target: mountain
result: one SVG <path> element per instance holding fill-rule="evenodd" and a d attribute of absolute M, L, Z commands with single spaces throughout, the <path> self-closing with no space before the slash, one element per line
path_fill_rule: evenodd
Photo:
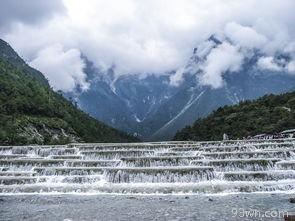
<path fill-rule="evenodd" d="M 170 75 L 176 72 L 164 73 L 160 76 L 151 74 L 144 77 L 140 75 L 130 75 L 116 76 L 114 72 L 115 66 L 106 71 L 102 71 L 84 56 L 83 58 L 86 64 L 85 73 L 87 74 L 90 85 L 90 89 L 84 92 L 78 90 L 63 95 L 69 98 L 74 99 L 82 110 L 111 126 L 116 128 L 138 136 L 146 140 L 167 140 L 172 139 L 176 132 L 186 126 L 191 124 L 197 119 L 208 115 L 214 110 L 225 105 L 233 105 L 245 100 L 254 99 L 270 93 L 279 94 L 291 91 L 295 89 L 295 75 L 286 74 L 284 70 L 278 71 L 273 71 L 257 68 L 257 62 L 260 56 L 259 52 L 255 52 L 253 56 L 245 60 L 241 69 L 232 73 L 227 72 L 222 75 L 225 83 L 223 87 L 217 89 L 207 86 L 200 85 L 196 79 L 200 72 L 200 68 L 203 58 L 198 53 L 199 48 L 195 48 L 193 53 L 187 64 L 183 69 L 183 82 L 176 86 L 170 84 Z M 212 35 L 208 40 L 208 44 L 213 45 L 213 48 L 223 43 Z M 285 60 L 289 58 L 285 55 L 277 55 L 277 57 L 284 57 Z"/>
<path fill-rule="evenodd" d="M 287 93 L 280 95 L 266 95 L 256 100 L 250 101 L 245 101 L 233 106 L 225 106 L 216 110 L 211 114 L 205 118 L 201 118 L 194 122 L 192 126 L 187 126 L 175 135 L 174 140 L 221 140 L 224 133 L 226 133 L 231 139 L 235 139 L 264 133 L 271 134 L 278 133 L 286 129 L 295 128 L 295 92 Z"/>
<path fill-rule="evenodd" d="M 47 80 L 42 73 L 26 64 L 26 63 L 14 50 L 9 44 L 1 39 L 0 40 L 0 59 L 4 59 L 9 60 L 9 62 L 22 71 L 23 73 L 32 75 L 35 78 L 44 84 L 44 85 L 49 87 L 49 84 Z"/>
<path fill-rule="evenodd" d="M 275 74 L 270 77 L 270 73 L 260 73 L 255 76 L 251 70 L 248 72 L 235 73 L 234 75 L 229 75 L 226 80 L 226 86 L 218 89 L 213 89 L 209 87 L 200 87 L 197 85 L 193 86 L 178 92 L 177 96 L 172 97 L 166 104 L 161 107 L 155 117 L 159 116 L 166 117 L 166 123 L 151 136 L 152 140 L 164 139 L 169 139 L 181 128 L 192 123 L 195 119 L 206 116 L 219 107 L 226 105 L 231 105 L 239 103 L 241 101 L 249 99 L 253 99 L 269 93 L 280 94 L 294 89 L 295 81 L 294 77 L 281 74 Z M 181 107 L 175 109 L 180 100 L 185 104 Z M 172 110 L 172 117 L 168 118 L 167 110 Z M 152 119 L 153 123 L 158 120 Z"/>
<path fill-rule="evenodd" d="M 36 143 L 41 144 L 58 144 L 70 142 L 121 142 L 138 141 L 138 139 L 125 133 L 112 128 L 100 122 L 86 114 L 49 87 L 46 79 L 40 72 L 28 66 L 7 43 L 1 40 L 0 43 L 0 107 L 0 145 L 19 145 Z"/>
<path fill-rule="evenodd" d="M 115 77 L 112 67 L 106 73 L 96 68 L 94 64 L 85 57 L 83 57 L 86 64 L 86 67 L 84 71 L 87 75 L 87 80 L 90 84 L 89 90 L 85 91 L 81 91 L 77 90 L 69 93 L 63 93 L 63 95 L 69 99 L 75 100 L 80 108 L 92 116 L 106 123 L 111 126 L 128 132 L 134 134 L 141 134 L 141 122 L 145 121 L 151 117 L 161 105 L 167 101 L 175 92 L 174 88 L 169 85 L 169 76 L 160 76 L 150 75 L 143 79 L 139 78 L 138 76 L 132 75 Z"/>

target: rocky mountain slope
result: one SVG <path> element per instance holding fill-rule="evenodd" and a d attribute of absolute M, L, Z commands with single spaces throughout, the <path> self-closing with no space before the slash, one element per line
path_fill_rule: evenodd
<path fill-rule="evenodd" d="M 18 145 L 23 144 L 31 144 L 35 143 L 42 144 L 56 144 L 72 142 L 120 142 L 137 141 L 136 138 L 125 133 L 112 128 L 94 119 L 75 107 L 73 104 L 65 99 L 59 94 L 50 89 L 47 81 L 43 75 L 38 71 L 28 66 L 15 52 L 7 43 L 1 40 L 0 45 L 0 141 L 0 145 L 14 144 Z"/>
<path fill-rule="evenodd" d="M 192 126 L 187 126 L 175 135 L 174 140 L 221 140 L 224 133 L 225 133 L 232 139 L 236 139 L 263 133 L 272 134 L 278 133 L 284 130 L 295 128 L 295 90 L 294 92 L 278 95 L 266 95 L 263 97 L 253 101 L 243 101 L 238 105 L 230 106 L 226 106 L 219 108 L 207 117 L 196 120 Z"/>
<path fill-rule="evenodd" d="M 196 119 L 206 116 L 219 107 L 226 105 L 233 105 L 245 100 L 254 99 L 269 93 L 278 94 L 287 92 L 295 89 L 295 75 L 286 74 L 284 70 L 276 71 L 272 71 L 258 68 L 257 64 L 260 54 L 258 52 L 245 60 L 241 69 L 231 73 L 227 72 L 223 74 L 224 86 L 216 89 L 209 86 L 202 85 L 195 79 L 199 77 L 201 63 L 203 58 L 198 54 L 198 49 L 194 48 L 194 53 L 182 71 L 183 81 L 177 86 L 171 84 L 171 76 L 174 72 L 157 75 L 149 75 L 143 79 L 137 75 L 131 75 L 115 76 L 113 67 L 105 72 L 96 67 L 91 61 L 84 57 L 86 64 L 85 72 L 91 85 L 89 90 L 83 92 L 76 90 L 75 92 L 64 94 L 68 98 L 73 98 L 78 104 L 80 108 L 88 113 L 92 116 L 114 127 L 137 135 L 146 140 L 168 140 L 172 138 L 176 132 L 185 126 L 193 123 Z M 206 42 L 214 48 L 222 43 L 212 35 Z M 288 55 L 277 55 L 278 59 L 288 59 Z"/>

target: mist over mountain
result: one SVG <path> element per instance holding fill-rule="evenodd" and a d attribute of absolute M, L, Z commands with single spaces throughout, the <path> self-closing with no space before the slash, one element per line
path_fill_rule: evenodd
<path fill-rule="evenodd" d="M 294 90 L 295 88 L 295 75 L 291 74 L 285 69 L 284 64 L 290 62 L 291 57 L 288 53 L 276 55 L 275 59 L 281 69 L 260 68 L 259 63 L 264 54 L 258 50 L 253 50 L 250 56 L 243 58 L 239 68 L 234 70 L 227 69 L 224 73 L 214 72 L 216 81 L 208 81 L 209 86 L 202 79 L 206 74 L 202 68 L 204 68 L 204 60 L 222 45 L 230 43 L 223 42 L 213 35 L 205 42 L 210 46 L 206 55 L 201 56 L 202 52 L 200 48 L 195 48 L 191 57 L 187 63 L 181 70 L 182 72 L 165 73 L 161 75 L 149 75 L 143 78 L 138 75 L 127 75 L 116 77 L 112 68 L 105 73 L 98 69 L 84 56 L 86 67 L 84 70 L 87 75 L 87 81 L 91 85 L 86 92 L 78 88 L 73 93 L 65 93 L 66 97 L 73 99 L 77 102 L 80 107 L 92 116 L 116 128 L 129 132 L 147 140 L 167 140 L 172 138 L 176 132 L 185 126 L 193 123 L 196 119 L 207 115 L 219 107 L 226 105 L 232 105 L 248 99 L 254 99 L 269 93 L 278 94 Z"/>
<path fill-rule="evenodd" d="M 261 220 L 267 217 L 277 220 L 294 220 L 295 156 L 295 0 L 62 0 L 0 0 L 0 220 L 233 220 Z"/>
<path fill-rule="evenodd" d="M 224 1 L 220 0 L 199 1 L 189 0 L 162 0 L 161 2 L 154 0 L 142 3 L 135 0 L 123 0 L 119 2 L 115 0 L 86 2 L 81 0 L 56 0 L 41 4 L 34 0 L 30 0 L 20 5 L 16 0 L 5 1 L 1 2 L 0 15 L 0 37 L 10 43 L 29 65 L 43 73 L 54 90 L 59 91 L 66 97 L 92 116 L 114 127 L 148 140 L 159 140 L 172 138 L 176 132 L 200 117 L 210 114 L 214 109 L 227 104 L 235 104 L 246 99 L 254 99 L 265 94 L 272 93 L 277 94 L 294 90 L 295 62 L 295 42 L 294 15 L 295 2 L 290 0 L 264 0 L 258 1 L 252 0 L 240 2 L 233 0 Z"/>
<path fill-rule="evenodd" d="M 245 101 L 233 106 L 225 106 L 214 111 L 207 117 L 196 120 L 193 124 L 184 128 L 175 135 L 174 140 L 221 140 L 225 132 L 232 140 L 245 138 L 264 133 L 265 134 L 276 134 L 280 133 L 288 128 L 294 128 L 295 124 L 295 91 L 279 95 L 266 95 L 256 100 L 250 101 Z"/>
<path fill-rule="evenodd" d="M 0 145 L 7 145 L 44 144 L 63 144 L 71 142 L 123 142 L 138 141 L 138 139 L 108 126 L 86 114 L 50 88 L 46 79 L 40 72 L 32 68 L 23 61 L 8 43 L 0 39 L 0 135 Z"/>

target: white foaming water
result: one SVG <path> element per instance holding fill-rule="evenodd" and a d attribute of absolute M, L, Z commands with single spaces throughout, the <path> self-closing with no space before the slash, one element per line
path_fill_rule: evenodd
<path fill-rule="evenodd" d="M 61 145 L 0 147 L 0 193 L 5 194 L 46 193 L 109 194 L 226 194 L 246 192 L 293 192 L 295 188 L 295 140 L 287 139 L 288 140 L 250 141 L 174 142 L 160 142 L 125 144 L 77 144 Z"/>

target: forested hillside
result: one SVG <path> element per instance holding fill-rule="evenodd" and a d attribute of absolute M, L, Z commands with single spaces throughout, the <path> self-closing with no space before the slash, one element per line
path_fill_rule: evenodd
<path fill-rule="evenodd" d="M 259 99 L 251 101 L 246 101 L 242 102 L 238 105 L 232 106 L 226 106 L 219 108 L 207 117 L 196 120 L 192 126 L 187 126 L 175 135 L 174 140 L 221 140 L 224 133 L 228 135 L 230 139 L 242 138 L 245 137 L 263 133 L 269 133 L 271 134 L 281 132 L 282 130 L 295 128 L 295 90 L 294 92 L 278 95 L 266 95 Z"/>
<path fill-rule="evenodd" d="M 0 58 L 8 61 L 24 73 L 29 74 L 36 78 L 37 79 L 45 85 L 49 87 L 49 84 L 47 80 L 41 72 L 29 66 L 14 50 L 9 44 L 1 39 L 0 40 Z"/>
<path fill-rule="evenodd" d="M 19 144 L 60 144 L 70 142 L 122 142 L 137 141 L 137 138 L 112 128 L 98 121 L 79 110 L 71 103 L 65 99 L 59 94 L 50 89 L 46 83 L 42 74 L 26 65 L 19 66 L 15 62 L 11 62 L 11 58 L 1 51 L 0 62 L 0 145 Z M 34 70 L 32 74 L 30 70 Z"/>

